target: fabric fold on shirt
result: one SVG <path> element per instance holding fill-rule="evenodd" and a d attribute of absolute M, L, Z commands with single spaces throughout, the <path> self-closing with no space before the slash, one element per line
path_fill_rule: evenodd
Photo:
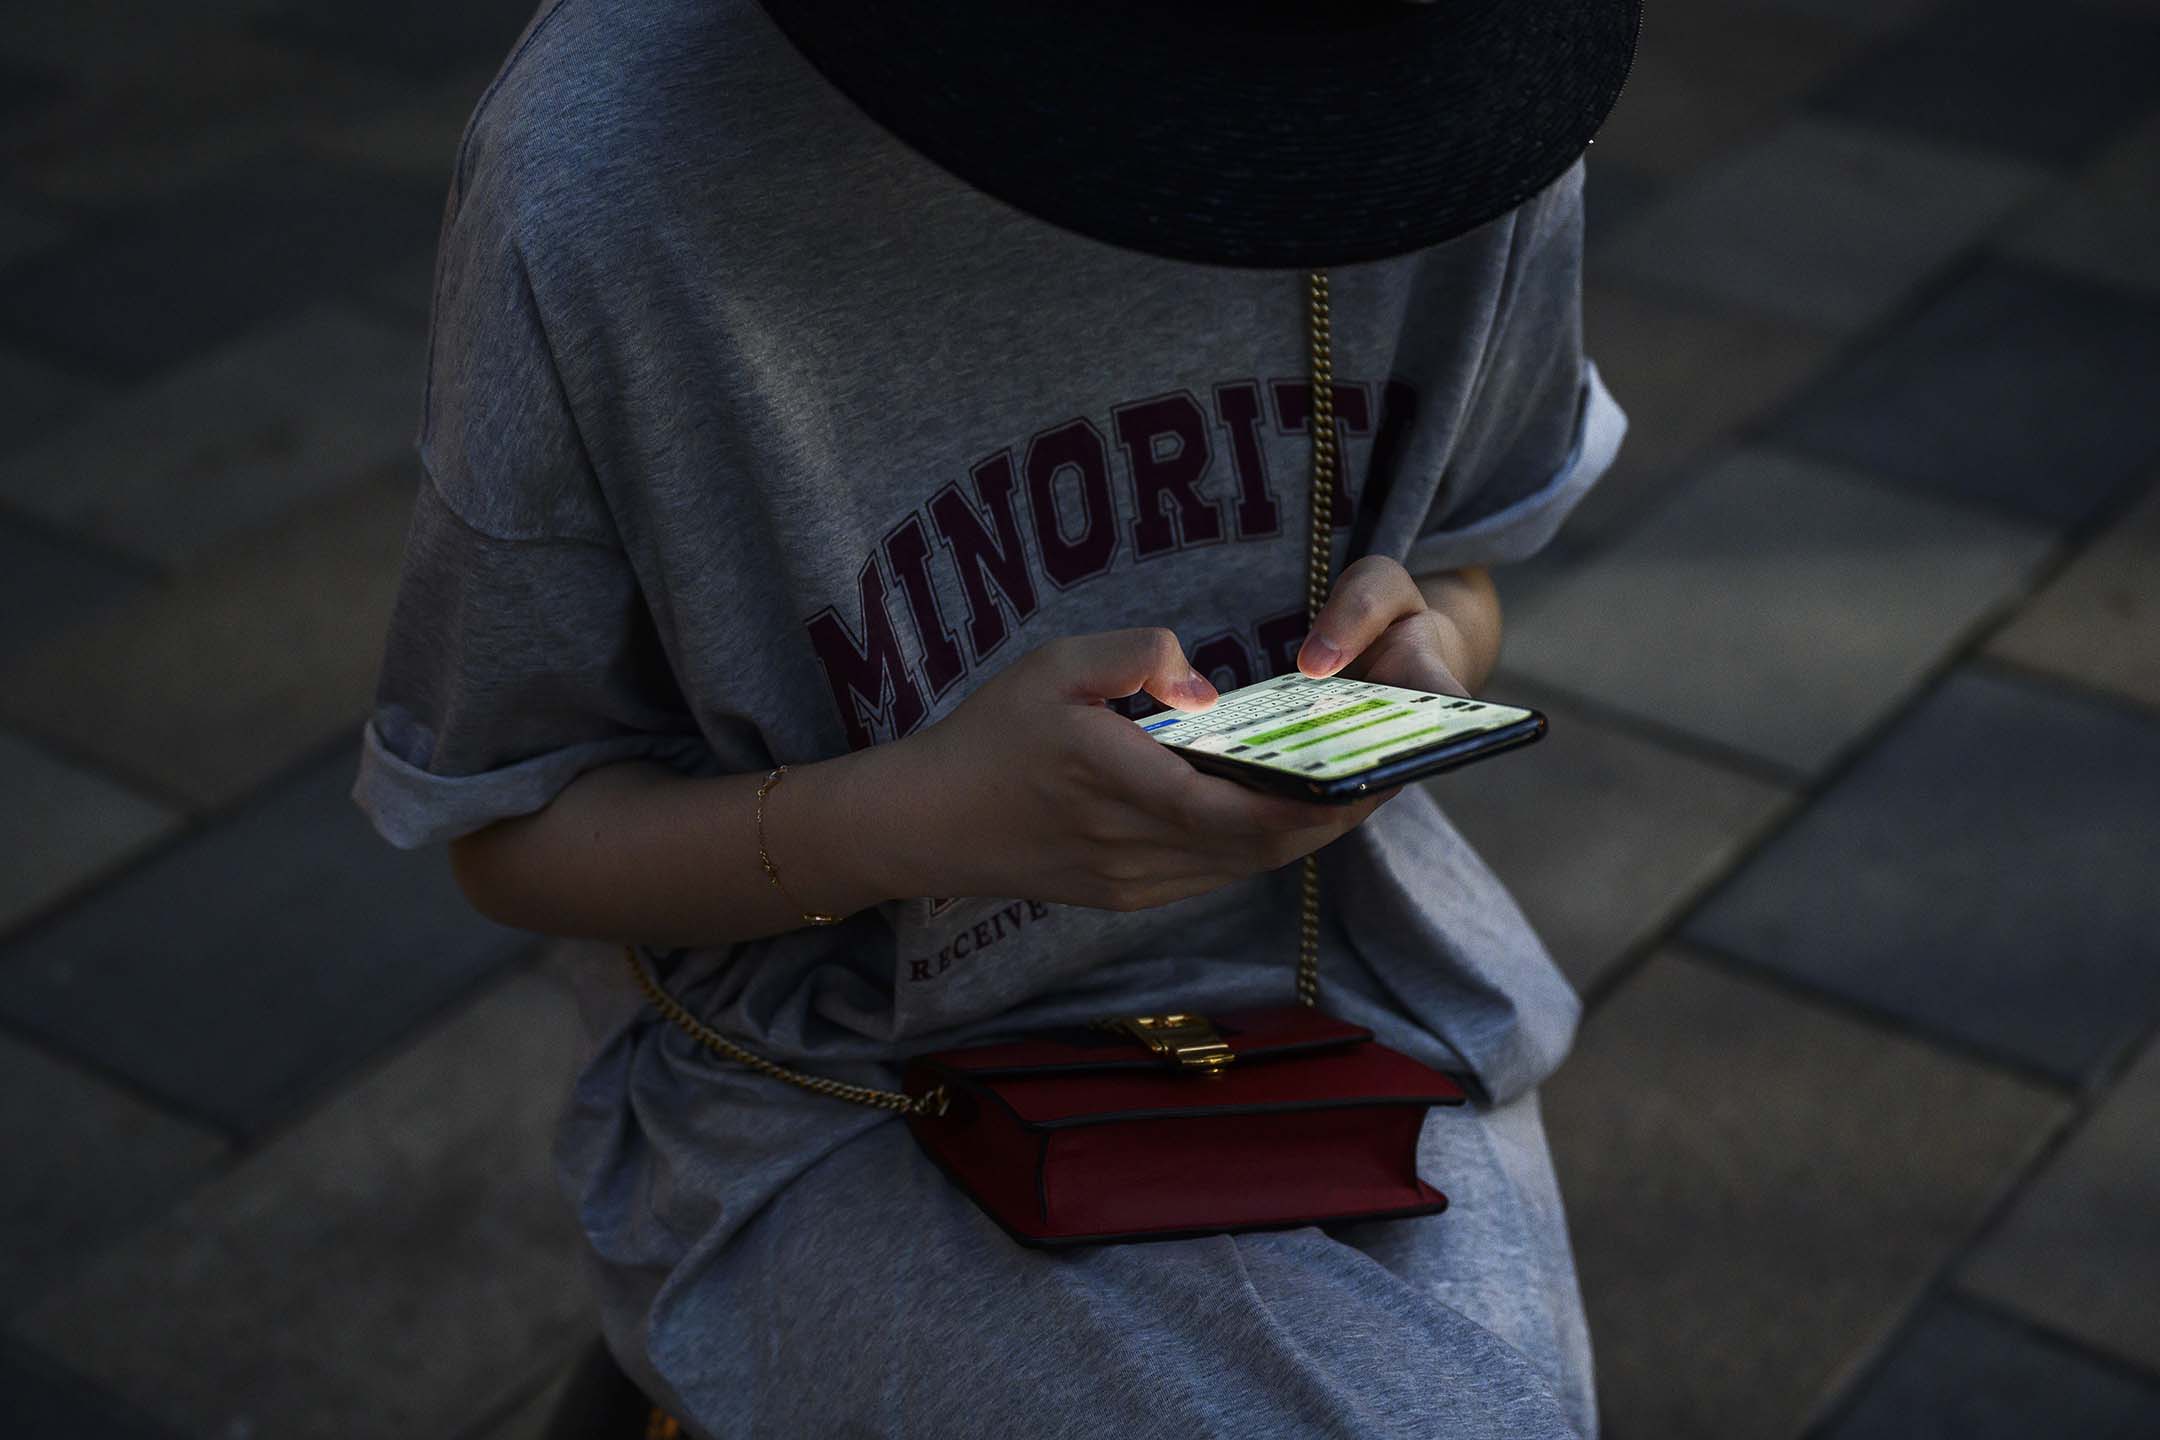
<path fill-rule="evenodd" d="M 658 760 L 686 774 L 714 774 L 713 756 L 703 735 L 628 735 L 565 746 L 525 760 L 468 775 L 435 774 L 402 758 L 387 747 L 372 717 L 363 722 L 359 768 L 349 795 L 380 835 L 396 848 L 408 850 L 457 838 L 501 819 L 540 811 L 573 780 L 589 769 L 635 759 Z"/>
<path fill-rule="evenodd" d="M 1405 563 L 1415 575 L 1475 566 L 1493 567 L 1521 562 L 1545 548 L 1575 508 L 1616 459 L 1627 430 L 1627 417 L 1607 388 L 1593 360 L 1584 357 L 1574 443 L 1564 462 L 1542 487 L 1471 523 L 1424 534 L 1411 544 Z"/>

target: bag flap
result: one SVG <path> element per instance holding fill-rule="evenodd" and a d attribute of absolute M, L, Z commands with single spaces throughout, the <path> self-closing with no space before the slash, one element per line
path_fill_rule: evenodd
<path fill-rule="evenodd" d="M 1078 1025 L 1037 1031 L 1020 1040 L 948 1050 L 920 1057 L 926 1062 L 979 1077 L 1085 1072 L 1168 1072 L 1173 1066 L 1133 1037 Z M 1298 1005 L 1209 1014 L 1217 1032 L 1238 1058 L 1231 1068 L 1248 1061 L 1355 1045 L 1372 1039 L 1368 1029 L 1342 1021 L 1310 1006 Z"/>
<path fill-rule="evenodd" d="M 1003 1105 L 1025 1127 L 1044 1130 L 1145 1119 L 1192 1119 L 1227 1115 L 1386 1105 L 1451 1105 L 1465 1102 L 1465 1091 L 1452 1077 L 1377 1043 L 1330 1049 L 1311 1049 L 1281 1063 L 1235 1063 L 1216 1071 L 1101 1069 L 981 1076 L 948 1071 L 944 1077 L 977 1095 L 981 1103 Z"/>
<path fill-rule="evenodd" d="M 1140 1119 L 1168 1119 L 1374 1105 L 1463 1104 L 1467 1093 L 1453 1077 L 1372 1040 L 1370 1031 L 1305 1006 L 1221 1014 L 1214 1025 L 1238 1058 L 1219 1070 L 1180 1068 L 1151 1054 L 1136 1040 L 1096 1030 L 1047 1031 L 1007 1044 L 971 1047 L 917 1057 L 914 1064 L 933 1077 L 973 1093 L 980 1103 L 999 1105 L 1030 1129 L 1050 1129 Z"/>

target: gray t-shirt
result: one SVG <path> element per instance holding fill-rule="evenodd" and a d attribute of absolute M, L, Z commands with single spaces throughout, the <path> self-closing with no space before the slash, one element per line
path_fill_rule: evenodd
<path fill-rule="evenodd" d="M 541 807 L 585 769 L 638 757 L 704 776 L 810 762 L 930 726 L 997 669 L 1052 637 L 1165 624 L 1225 689 L 1287 669 L 1302 634 L 1309 462 L 1305 275 L 1162 261 L 1064 233 L 968 188 L 879 129 L 800 58 L 752 0 L 559 0 L 538 12 L 471 119 L 442 220 L 419 454 L 426 467 L 353 798 L 392 845 L 426 846 Z M 1612 458 L 1626 423 L 1580 351 L 1581 166 L 1516 210 L 1445 246 L 1331 271 L 1335 386 L 1346 486 L 1337 503 L 1336 560 L 1385 553 L 1417 572 L 1518 561 L 1541 548 Z M 1123 914 L 1012 897 L 895 899 L 844 922 L 740 944 L 647 953 L 657 972 L 710 1025 L 778 1059 L 851 1081 L 893 1085 L 899 1056 L 1115 1011 L 1284 1003 L 1293 994 L 1298 866 L 1160 908 Z M 1412 787 L 1323 854 L 1322 1003 L 1506 1102 L 1544 1079 L 1571 1043 L 1579 1002 L 1520 912 L 1424 787 Z M 745 1074 L 700 1090 L 695 1121 L 630 1124 L 622 1057 L 603 1045 L 566 1127 L 559 1159 L 601 1253 L 645 1264 L 667 1256 L 607 1231 L 646 1206 L 673 1236 L 713 1240 L 822 1153 L 881 1116 Z M 693 1197 L 668 1173 L 693 1150 L 730 1157 Z M 675 1034 L 665 1052 L 709 1079 L 731 1071 Z"/>

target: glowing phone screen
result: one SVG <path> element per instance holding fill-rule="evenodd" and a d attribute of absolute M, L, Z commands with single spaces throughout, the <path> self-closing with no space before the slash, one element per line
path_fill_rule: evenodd
<path fill-rule="evenodd" d="M 1135 721 L 1163 745 L 1228 757 L 1301 776 L 1326 780 L 1367 770 L 1396 757 L 1527 718 L 1532 712 L 1518 708 L 1336 677 L 1317 679 L 1291 673 L 1222 694 L 1215 705 L 1203 712 L 1165 711 Z"/>

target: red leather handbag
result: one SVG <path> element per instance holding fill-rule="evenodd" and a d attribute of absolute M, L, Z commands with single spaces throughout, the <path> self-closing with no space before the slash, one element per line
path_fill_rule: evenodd
<path fill-rule="evenodd" d="M 626 945 L 628 962 L 647 995 L 665 1016 L 710 1048 L 773 1077 L 832 1097 L 902 1112 L 916 1140 L 935 1163 L 1017 1242 L 1032 1246 L 1139 1241 L 1321 1223 L 1426 1216 L 1446 1208 L 1446 1197 L 1417 1174 L 1418 1137 L 1430 1106 L 1463 1104 L 1465 1092 L 1450 1076 L 1374 1041 L 1372 1033 L 1317 1009 L 1318 870 L 1311 855 L 1304 860 L 1297 1004 L 1229 1013 L 1107 1017 L 1094 1025 L 1042 1031 L 1009 1042 L 952 1049 L 911 1058 L 899 1093 L 852 1086 L 786 1069 L 717 1035 L 667 994 Z M 1313 490 L 1307 615 L 1316 614 L 1329 585 L 1335 440 L 1326 271 L 1311 271 Z"/>
<path fill-rule="evenodd" d="M 914 1059 L 903 1083 L 910 1093 L 944 1093 L 943 1104 L 907 1119 L 923 1150 L 1019 1243 L 1038 1246 L 1144 1240 L 1357 1219 L 1389 1219 L 1437 1213 L 1448 1203 L 1415 1169 L 1419 1137 L 1428 1106 L 1462 1104 L 1465 1092 L 1449 1077 L 1374 1041 L 1369 1031 L 1308 1007 L 1294 1005 L 1218 1015 L 1145 1017 L 1072 1033 L 1042 1032 L 1016 1042 L 947 1051 Z"/>

